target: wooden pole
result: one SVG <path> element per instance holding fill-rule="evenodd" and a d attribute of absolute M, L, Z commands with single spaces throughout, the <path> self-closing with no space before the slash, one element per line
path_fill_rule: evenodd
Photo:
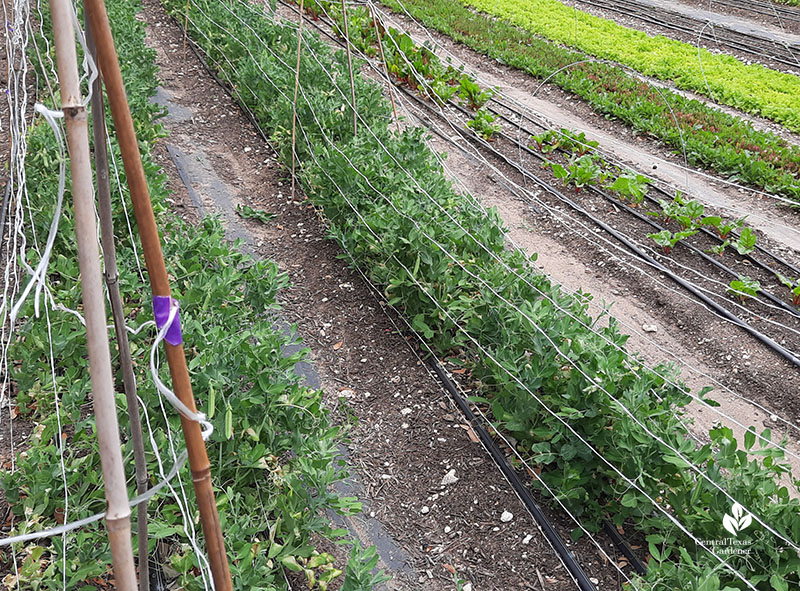
<path fill-rule="evenodd" d="M 88 134 L 88 116 L 81 100 L 71 8 L 67 0 L 50 0 L 63 114 L 66 125 L 75 213 L 75 222 L 90 372 L 97 432 L 107 504 L 106 525 L 110 542 L 116 590 L 136 591 L 136 580 L 131 543 L 130 514 L 120 444 L 106 323 L 106 315 L 96 231 Z"/>
<path fill-rule="evenodd" d="M 98 204 L 101 232 L 101 244 L 105 269 L 104 277 L 110 300 L 128 410 L 131 438 L 133 446 L 137 491 L 140 495 L 148 490 L 148 478 L 140 414 L 138 409 L 137 386 L 126 328 L 119 282 L 119 275 L 116 256 L 109 176 L 109 170 L 102 81 L 99 74 L 93 83 L 91 105 L 95 166 L 98 195 Z M 139 591 L 149 591 L 149 566 L 147 501 L 137 505 L 138 568 L 139 580 Z M 97 63 L 97 52 L 90 26 L 86 26 L 87 45 L 93 60 Z"/>
<path fill-rule="evenodd" d="M 296 182 L 295 178 L 296 164 L 296 135 L 297 113 L 297 102 L 299 86 L 299 80 L 302 44 L 302 38 L 304 18 L 304 1 L 300 0 L 298 33 L 297 54 L 295 77 L 295 82 L 293 102 L 292 139 L 292 166 L 291 191 L 292 197 L 294 200 Z"/>
<path fill-rule="evenodd" d="M 103 0 L 84 0 L 97 47 L 99 59 L 123 159 L 153 295 L 170 297 L 171 292 L 165 264 L 136 136 L 105 6 Z M 199 423 L 180 416 L 185 438 L 197 501 L 215 587 L 217 591 L 232 591 L 232 584 L 210 474 L 210 466 Z M 169 365 L 173 388 L 179 399 L 193 412 L 196 408 L 183 347 L 165 342 L 166 357 Z"/>
<path fill-rule="evenodd" d="M 354 136 L 357 136 L 357 118 L 356 101 L 354 76 L 350 43 L 347 12 L 346 5 L 346 0 L 341 0 L 344 25 L 345 40 L 351 91 L 351 97 L 353 116 Z"/>

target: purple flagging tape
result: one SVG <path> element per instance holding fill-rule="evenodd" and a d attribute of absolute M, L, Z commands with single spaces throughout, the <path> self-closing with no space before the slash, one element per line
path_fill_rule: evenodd
<path fill-rule="evenodd" d="M 158 329 L 161 330 L 167 322 L 169 318 L 171 302 L 178 306 L 178 301 L 168 296 L 153 296 L 153 305 L 155 320 Z M 178 310 L 175 315 L 174 319 L 167 331 L 164 340 L 174 346 L 182 344 L 182 336 L 180 324 L 180 314 Z"/>

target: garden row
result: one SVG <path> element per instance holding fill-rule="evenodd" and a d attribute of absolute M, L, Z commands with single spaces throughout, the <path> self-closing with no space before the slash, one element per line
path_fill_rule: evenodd
<path fill-rule="evenodd" d="M 756 188 L 800 201 L 800 149 L 773 134 L 756 130 L 748 122 L 666 89 L 657 89 L 615 65 L 593 61 L 588 55 L 533 36 L 505 21 L 467 8 L 457 0 L 385 0 L 384 4 L 402 12 L 406 10 L 416 19 L 479 52 L 508 65 L 550 82 L 580 97 L 601 114 L 621 120 L 639 132 L 658 138 L 682 157 L 685 153 L 689 164 L 708 168 L 731 180 L 743 182 Z"/>
<path fill-rule="evenodd" d="M 391 112 L 376 86 L 355 73 L 358 132 L 354 134 L 347 63 L 344 53 L 334 53 L 314 35 L 306 34 L 300 59 L 301 91 L 297 102 L 299 179 L 306 194 L 324 211 L 333 235 L 352 261 L 386 292 L 390 304 L 404 312 L 437 355 L 457 358 L 481 387 L 498 427 L 514 435 L 521 450 L 542 467 L 541 477 L 590 530 L 597 530 L 605 518 L 645 534 L 651 559 L 648 574 L 635 585 L 641 589 L 740 589 L 746 586 L 672 522 L 677 518 L 699 541 L 726 537 L 720 523 L 732 503 L 719 489 L 724 489 L 788 540 L 800 541 L 800 523 L 794 518 L 800 504 L 780 482 L 787 472 L 779 451 L 749 430 L 743 451 L 727 427 L 710 430 L 711 445 L 698 446 L 687 432 L 683 408 L 691 397 L 664 378 L 677 379 L 671 367 L 646 369 L 635 354 L 624 352 L 625 339 L 613 321 L 605 328 L 587 313 L 589 295 L 570 296 L 537 272 L 523 253 L 507 251 L 501 221 L 495 211 L 484 212 L 451 187 L 420 129 L 390 130 Z M 205 0 L 164 0 L 169 11 L 183 23 L 213 65 L 274 142 L 286 164 L 291 162 L 292 95 L 295 77 L 296 28 L 246 2 L 222 3 Z M 786 590 L 799 584 L 797 552 L 768 534 L 753 542 L 750 558 L 725 557 L 757 590 Z"/>
<path fill-rule="evenodd" d="M 759 64 L 745 64 L 733 56 L 714 53 L 690 44 L 622 26 L 610 20 L 594 16 L 566 5 L 556 0 L 460 0 L 463 4 L 522 28 L 528 32 L 566 46 L 571 46 L 598 58 L 609 59 L 661 80 L 673 82 L 677 87 L 709 96 L 716 102 L 776 121 L 795 131 L 800 131 L 800 115 L 796 107 L 797 97 L 800 93 L 800 78 L 794 75 L 773 70 Z"/>
<path fill-rule="evenodd" d="M 315 551 L 312 537 L 324 536 L 341 543 L 344 532 L 331 530 L 325 511 L 357 511 L 360 505 L 352 498 L 340 498 L 330 492 L 330 484 L 342 476 L 337 459 L 340 437 L 321 405 L 321 392 L 302 386 L 292 367 L 307 354 L 305 350 L 284 358 L 282 348 L 294 338 L 275 330 L 276 293 L 289 282 L 274 263 L 256 261 L 226 241 L 220 222 L 210 219 L 191 227 L 166 210 L 166 180 L 149 151 L 163 135 L 159 108 L 148 100 L 156 93 L 155 53 L 145 47 L 145 27 L 135 16 L 141 5 L 135 0 L 114 0 L 107 3 L 156 214 L 164 234 L 164 250 L 175 294 L 183 309 L 182 328 L 199 405 L 216 426 L 208 445 L 221 523 L 226 539 L 235 590 L 287 589 L 284 568 L 298 572 L 323 591 L 332 580 L 345 576 L 343 590 L 368 591 L 381 576 L 372 573 L 377 557 L 355 544 L 348 565 L 337 564 L 332 555 Z M 15 401 L 18 412 L 37 425 L 14 472 L 2 472 L 0 483 L 14 516 L 14 534 L 38 530 L 104 511 L 105 505 L 93 416 L 85 412 L 89 388 L 84 331 L 75 315 L 51 311 L 51 330 L 42 318 L 36 320 L 29 300 L 9 356 L 18 393 Z M 15 548 L 20 566 L 16 582 L 21 588 L 47 590 L 104 588 L 109 584 L 111 559 L 105 529 L 93 524 L 65 536 L 34 542 Z M 197 518 L 192 495 L 185 515 L 169 496 L 150 503 L 150 549 L 172 547 L 170 555 L 155 554 L 179 574 L 178 587 L 190 590 L 202 589 L 197 560 L 185 538 L 186 523 Z M 37 234 L 46 235 L 53 213 L 57 187 L 56 143 L 49 126 L 39 119 L 29 131 L 26 169 Z M 57 303 L 80 310 L 81 295 L 72 215 L 66 208 L 47 275 Z M 152 330 L 131 337 L 140 396 L 148 412 L 150 426 L 167 471 L 172 463 L 167 426 L 145 361 L 154 335 Z M 118 231 L 119 280 L 129 324 L 134 327 L 153 317 L 144 278 L 138 273 L 133 246 L 127 233 Z M 152 448 L 146 453 L 152 484 L 161 478 Z M 172 436 L 181 439 L 178 414 L 167 408 Z M 59 448 L 62 443 L 69 504 L 65 507 Z M 117 229 L 126 227 L 121 201 L 114 204 Z M 133 466 L 130 440 L 123 449 L 127 465 Z M 3 552 L 0 562 L 12 570 L 11 555 Z M 182 472 L 186 489 L 191 490 L 188 465 Z M 49 15 L 44 14 L 43 32 L 50 36 Z M 49 345 L 57 365 L 51 375 Z M 112 142 L 117 163 L 121 161 L 118 146 Z M 41 35 L 39 51 L 48 51 Z M 48 73 L 39 71 L 42 84 Z M 129 424 L 123 413 L 119 424 Z"/>
<path fill-rule="evenodd" d="M 609 163 L 594 152 L 599 143 L 587 139 L 584 134 L 562 129 L 558 131 L 548 131 L 532 138 L 539 151 L 546 155 L 556 151 L 561 152 L 562 158 L 544 160 L 543 166 L 551 169 L 555 178 L 562 180 L 565 186 L 572 186 L 578 192 L 587 187 L 601 188 L 618 198 L 626 205 L 636 208 L 642 206 L 648 193 L 649 178 Z M 717 215 L 707 215 L 703 204 L 696 200 L 686 200 L 679 190 L 671 200 L 657 198 L 657 209 L 648 209 L 645 213 L 668 224 L 673 222 L 679 229 L 674 232 L 665 230 L 647 235 L 668 255 L 678 243 L 695 235 L 704 229 L 711 229 L 721 241 L 706 252 L 722 258 L 729 247 L 742 255 L 752 254 L 757 244 L 757 233 L 745 224 L 746 218 L 727 219 Z M 775 271 L 775 278 L 788 289 L 788 298 L 794 306 L 800 307 L 800 278 L 792 278 Z M 731 288 L 737 296 L 754 296 L 760 288 L 759 284 L 745 277 L 731 282 Z"/>
<path fill-rule="evenodd" d="M 378 54 L 377 43 L 380 38 L 387 71 L 402 83 L 443 105 L 458 98 L 462 109 L 474 112 L 465 125 L 490 142 L 501 127 L 497 117 L 487 105 L 495 91 L 483 87 L 471 76 L 449 65 L 445 66 L 435 53 L 413 41 L 409 35 L 392 27 L 380 27 L 365 8 L 358 7 L 348 10 L 348 34 L 352 44 L 369 58 Z M 546 155 L 542 166 L 550 167 L 555 177 L 579 192 L 586 187 L 601 188 L 631 207 L 639 207 L 648 196 L 649 178 L 609 163 L 597 153 L 598 142 L 586 139 L 585 134 L 562 129 L 548 131 L 532 138 L 530 147 Z M 679 243 L 706 228 L 714 230 L 720 238 L 720 243 L 710 248 L 708 252 L 722 257 L 729 246 L 742 255 L 753 253 L 757 240 L 756 232 L 744 225 L 744 218 L 730 220 L 714 215 L 705 215 L 705 207 L 696 200 L 686 201 L 679 192 L 671 200 L 647 198 L 657 209 L 647 211 L 647 215 L 659 218 L 668 224 L 674 221 L 680 228 L 674 232 L 667 229 L 647 235 L 668 254 Z M 329 0 L 311 0 L 306 6 L 306 13 L 314 19 L 324 16 L 332 20 L 334 32 L 343 40 L 345 36 L 344 17 L 340 4 Z M 761 289 L 760 282 L 741 275 L 730 282 L 730 293 L 739 297 L 753 297 Z M 776 271 L 775 276 L 789 291 L 789 300 L 796 306 L 800 305 L 800 278 L 787 277 Z M 554 152 L 564 156 L 553 161 Z M 740 235 L 731 234 L 739 229 Z"/>

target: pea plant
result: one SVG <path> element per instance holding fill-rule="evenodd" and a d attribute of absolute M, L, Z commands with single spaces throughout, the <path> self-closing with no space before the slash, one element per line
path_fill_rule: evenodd
<path fill-rule="evenodd" d="M 150 101 L 157 87 L 154 51 L 145 45 L 145 24 L 137 17 L 142 4 L 135 0 L 116 0 L 107 4 L 137 132 L 154 209 L 164 237 L 163 248 L 175 294 L 182 306 L 182 330 L 198 405 L 215 427 L 207 444 L 217 487 L 216 498 L 236 589 L 286 589 L 284 570 L 296 570 L 313 590 L 324 591 L 336 580 L 344 578 L 343 589 L 367 591 L 386 577 L 374 569 L 374 550 L 365 550 L 329 526 L 326 511 L 349 515 L 361 509 L 358 500 L 333 494 L 331 486 L 343 476 L 337 449 L 345 429 L 334 425 L 322 402 L 322 392 L 304 386 L 293 367 L 309 353 L 305 348 L 285 357 L 280 352 L 297 340 L 276 328 L 279 291 L 288 285 L 288 277 L 272 262 L 255 260 L 227 241 L 221 221 L 209 217 L 191 226 L 169 211 L 167 180 L 152 154 L 152 146 L 166 134 L 158 122 L 161 108 Z M 103 510 L 102 476 L 92 414 L 84 411 L 90 387 L 82 326 L 72 314 L 53 313 L 50 329 L 44 322 L 25 321 L 8 354 L 22 365 L 10 368 L 18 392 L 16 404 L 36 429 L 16 459 L 17 471 L 0 471 L 0 486 L 17 530 L 48 528 L 64 522 L 64 495 L 58 467 L 63 460 L 71 521 Z M 114 585 L 109 576 L 110 550 L 104 529 L 90 525 L 72 533 L 66 549 L 60 537 L 37 540 L 16 549 L 20 567 L 14 587 L 44 591 L 107 588 Z M 190 549 L 183 527 L 196 513 L 184 514 L 168 494 L 149 506 L 151 545 L 170 549 L 159 557 L 176 573 L 172 587 L 195 591 L 203 588 L 198 559 Z M 145 330 L 131 337 L 140 399 L 150 411 L 153 444 L 163 453 L 171 446 L 166 434 L 181 428 L 178 413 L 159 414 L 159 397 L 144 361 L 154 335 Z M 30 127 L 25 171 L 38 199 L 52 207 L 56 200 L 57 172 L 51 158 L 58 148 L 47 125 Z M 81 297 L 72 219 L 63 217 L 49 272 L 62 304 L 79 309 Z M 117 245 L 121 287 L 127 319 L 138 325 L 153 319 L 131 240 L 121 239 Z M 316 548 L 322 542 L 352 544 L 350 558 L 336 559 Z M 44 34 L 52 40 L 49 15 L 44 13 L 38 50 L 48 56 Z M 49 357 L 53 343 L 57 347 L 60 370 L 58 380 L 51 380 Z M 242 207 L 238 213 L 270 224 L 270 213 Z M 115 224 L 122 228 L 125 218 L 120 199 L 114 205 Z M 9 573 L 10 555 L 6 550 L 0 556 L 0 568 Z M 159 473 L 154 454 L 149 454 L 149 473 Z M 34 318 L 30 302 L 21 312 L 21 318 Z M 34 218 L 36 232 L 46 231 L 44 219 Z M 122 451 L 126 458 L 132 456 L 131 441 L 126 441 Z M 111 152 L 120 160 L 119 145 L 112 139 Z M 66 452 L 62 458 L 58 444 L 63 436 Z M 56 398 L 60 407 L 60 425 L 55 412 Z M 182 477 L 191 479 L 188 465 Z M 40 84 L 47 78 L 39 71 Z"/>

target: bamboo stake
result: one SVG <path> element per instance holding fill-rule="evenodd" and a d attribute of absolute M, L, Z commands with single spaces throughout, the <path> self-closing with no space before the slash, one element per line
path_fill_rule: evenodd
<path fill-rule="evenodd" d="M 88 134 L 88 117 L 81 99 L 71 8 L 67 0 L 50 0 L 63 114 L 66 125 L 71 170 L 79 264 L 87 338 L 88 355 L 97 433 L 107 504 L 106 523 L 111 549 L 116 590 L 136 591 L 136 580 L 131 543 L 130 514 L 120 444 L 106 323 L 106 315 L 96 231 Z"/>
<path fill-rule="evenodd" d="M 131 356 L 119 283 L 119 275 L 115 250 L 109 172 L 102 80 L 99 74 L 93 83 L 91 105 L 95 166 L 98 194 L 98 203 L 101 231 L 101 244 L 105 266 L 104 278 L 110 299 L 129 417 L 134 456 L 137 491 L 140 495 L 148 490 L 148 478 L 141 422 L 138 405 L 136 380 Z M 149 591 L 149 566 L 147 501 L 137 505 L 138 567 L 139 591 Z M 86 33 L 87 46 L 93 59 L 97 64 L 97 53 L 91 29 L 87 22 Z"/>
<path fill-rule="evenodd" d="M 346 0 L 341 0 L 344 25 L 345 40 L 351 90 L 351 96 L 353 115 L 354 137 L 357 135 L 357 118 L 356 101 L 354 76 L 350 43 L 347 12 L 346 5 Z"/>
<path fill-rule="evenodd" d="M 298 31 L 297 58 L 295 74 L 295 83 L 293 103 L 292 138 L 292 167 L 291 190 L 293 200 L 295 196 L 295 186 L 296 182 L 295 178 L 296 164 L 296 134 L 297 112 L 297 102 L 299 86 L 300 63 L 301 55 L 303 26 L 304 20 L 303 11 L 304 13 L 304 1 L 300 0 L 299 20 Z"/>
<path fill-rule="evenodd" d="M 399 121 L 392 86 L 391 77 L 388 68 L 388 64 L 386 61 L 383 47 L 382 34 L 378 24 L 376 12 L 373 4 L 370 0 L 369 7 L 376 34 L 376 38 L 380 53 L 381 60 L 383 64 L 387 79 L 387 88 L 392 107 L 395 122 Z"/>
<path fill-rule="evenodd" d="M 97 46 L 100 64 L 121 150 L 152 290 L 154 296 L 171 296 L 170 286 L 138 145 L 105 6 L 103 0 L 84 0 Z M 232 591 L 232 583 L 212 486 L 209 461 L 199 424 L 181 415 L 180 418 L 186 443 L 197 501 L 215 587 L 216 591 Z M 183 346 L 164 343 L 174 391 L 179 398 L 192 412 L 196 409 Z"/>

